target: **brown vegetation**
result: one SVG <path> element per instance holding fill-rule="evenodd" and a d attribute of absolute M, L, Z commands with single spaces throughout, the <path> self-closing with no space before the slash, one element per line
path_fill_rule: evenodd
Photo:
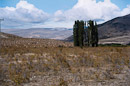
<path fill-rule="evenodd" d="M 130 55 L 129 50 L 130 52 L 130 47 L 99 47 L 93 48 L 87 47 L 82 49 L 77 47 L 73 47 L 72 43 L 46 39 L 27 39 L 22 38 L 18 39 L 2 39 L 2 46 L 0 60 L 0 86 L 53 86 L 120 86 L 129 86 L 130 84 L 129 82 L 130 78 Z"/>

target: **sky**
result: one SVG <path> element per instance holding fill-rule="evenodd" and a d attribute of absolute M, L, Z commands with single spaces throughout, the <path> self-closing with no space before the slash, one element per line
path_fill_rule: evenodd
<path fill-rule="evenodd" d="M 0 19 L 3 19 L 4 17 L 4 21 L 2 23 L 2 28 L 8 29 L 21 28 L 23 29 L 28 28 L 46 28 L 44 27 L 52 28 L 61 27 L 72 28 L 75 20 L 82 20 L 87 21 L 91 19 L 97 21 L 97 23 L 102 23 L 116 17 L 125 15 L 130 14 L 130 0 L 0 0 Z"/>

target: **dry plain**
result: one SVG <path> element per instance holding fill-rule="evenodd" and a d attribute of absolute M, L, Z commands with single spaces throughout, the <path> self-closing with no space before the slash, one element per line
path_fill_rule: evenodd
<path fill-rule="evenodd" d="M 0 51 L 1 56 L 0 57 L 0 86 L 130 86 L 130 47 L 93 47 L 95 48 L 89 47 L 80 48 L 78 47 L 73 47 L 73 43 L 53 40 L 47 39 L 38 39 L 16 38 L 12 39 L 2 38 L 1 43 L 2 47 Z"/>

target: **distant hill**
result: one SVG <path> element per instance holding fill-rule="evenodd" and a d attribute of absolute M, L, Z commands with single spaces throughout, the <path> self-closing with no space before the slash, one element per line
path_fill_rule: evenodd
<path fill-rule="evenodd" d="M 55 39 L 62 40 L 72 35 L 72 31 L 73 33 L 72 29 L 62 28 L 32 28 L 28 29 L 2 29 L 3 32 L 11 34 L 17 35 L 21 37 L 28 38 L 40 38 L 51 39 Z"/>
<path fill-rule="evenodd" d="M 98 27 L 99 33 L 99 38 L 103 39 L 113 37 L 121 36 L 125 36 L 130 35 L 130 14 L 125 16 L 115 18 L 111 20 L 99 25 Z"/>
<path fill-rule="evenodd" d="M 98 43 L 104 44 L 115 43 L 126 44 L 130 43 L 130 14 L 125 16 L 115 18 L 102 24 L 98 25 L 98 29 L 100 42 Z M 73 36 L 69 36 L 71 37 L 66 38 L 65 41 L 73 41 Z"/>
<path fill-rule="evenodd" d="M 64 41 L 73 42 L 73 35 L 69 37 L 65 39 L 64 40 Z"/>
<path fill-rule="evenodd" d="M 14 35 L 1 32 L 0 33 L 0 38 L 23 38 L 15 35 Z"/>

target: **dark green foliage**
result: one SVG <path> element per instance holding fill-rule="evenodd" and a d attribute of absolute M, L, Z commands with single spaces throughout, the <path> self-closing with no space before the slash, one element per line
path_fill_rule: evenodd
<path fill-rule="evenodd" d="M 93 46 L 91 47 L 98 46 L 98 33 L 96 21 L 94 25 L 94 21 L 90 21 L 92 20 L 88 21 L 88 28 L 87 32 L 88 42 L 88 46 Z"/>
<path fill-rule="evenodd" d="M 83 41 L 84 27 L 84 21 L 80 21 L 79 20 L 75 21 L 75 23 L 73 27 L 73 32 L 74 42 L 74 46 L 78 46 L 82 47 L 83 45 Z"/>
<path fill-rule="evenodd" d="M 127 47 L 127 45 L 125 45 L 114 43 L 110 43 L 112 44 L 101 44 L 98 46 L 105 47 L 107 46 L 112 47 Z"/>
<path fill-rule="evenodd" d="M 78 32 L 79 36 L 78 41 L 79 39 L 79 46 L 82 47 L 83 47 L 83 40 L 84 28 L 84 21 L 80 21 L 79 24 L 79 29 L 78 27 L 79 31 Z"/>
<path fill-rule="evenodd" d="M 74 42 L 74 46 L 79 46 L 78 35 L 78 22 L 80 21 L 75 21 L 75 23 L 73 27 L 73 34 Z"/>
<path fill-rule="evenodd" d="M 82 47 L 85 46 L 85 45 L 95 47 L 93 46 L 98 46 L 98 33 L 96 21 L 94 24 L 94 21 L 90 21 L 92 20 L 88 21 L 88 27 L 86 30 L 86 22 L 77 20 L 76 22 L 75 20 L 75 23 L 73 27 L 73 32 L 74 42 L 74 46 L 78 46 Z"/>
<path fill-rule="evenodd" d="M 98 34 L 97 23 L 95 21 L 95 43 L 97 47 L 98 45 L 99 38 L 98 40 Z"/>

